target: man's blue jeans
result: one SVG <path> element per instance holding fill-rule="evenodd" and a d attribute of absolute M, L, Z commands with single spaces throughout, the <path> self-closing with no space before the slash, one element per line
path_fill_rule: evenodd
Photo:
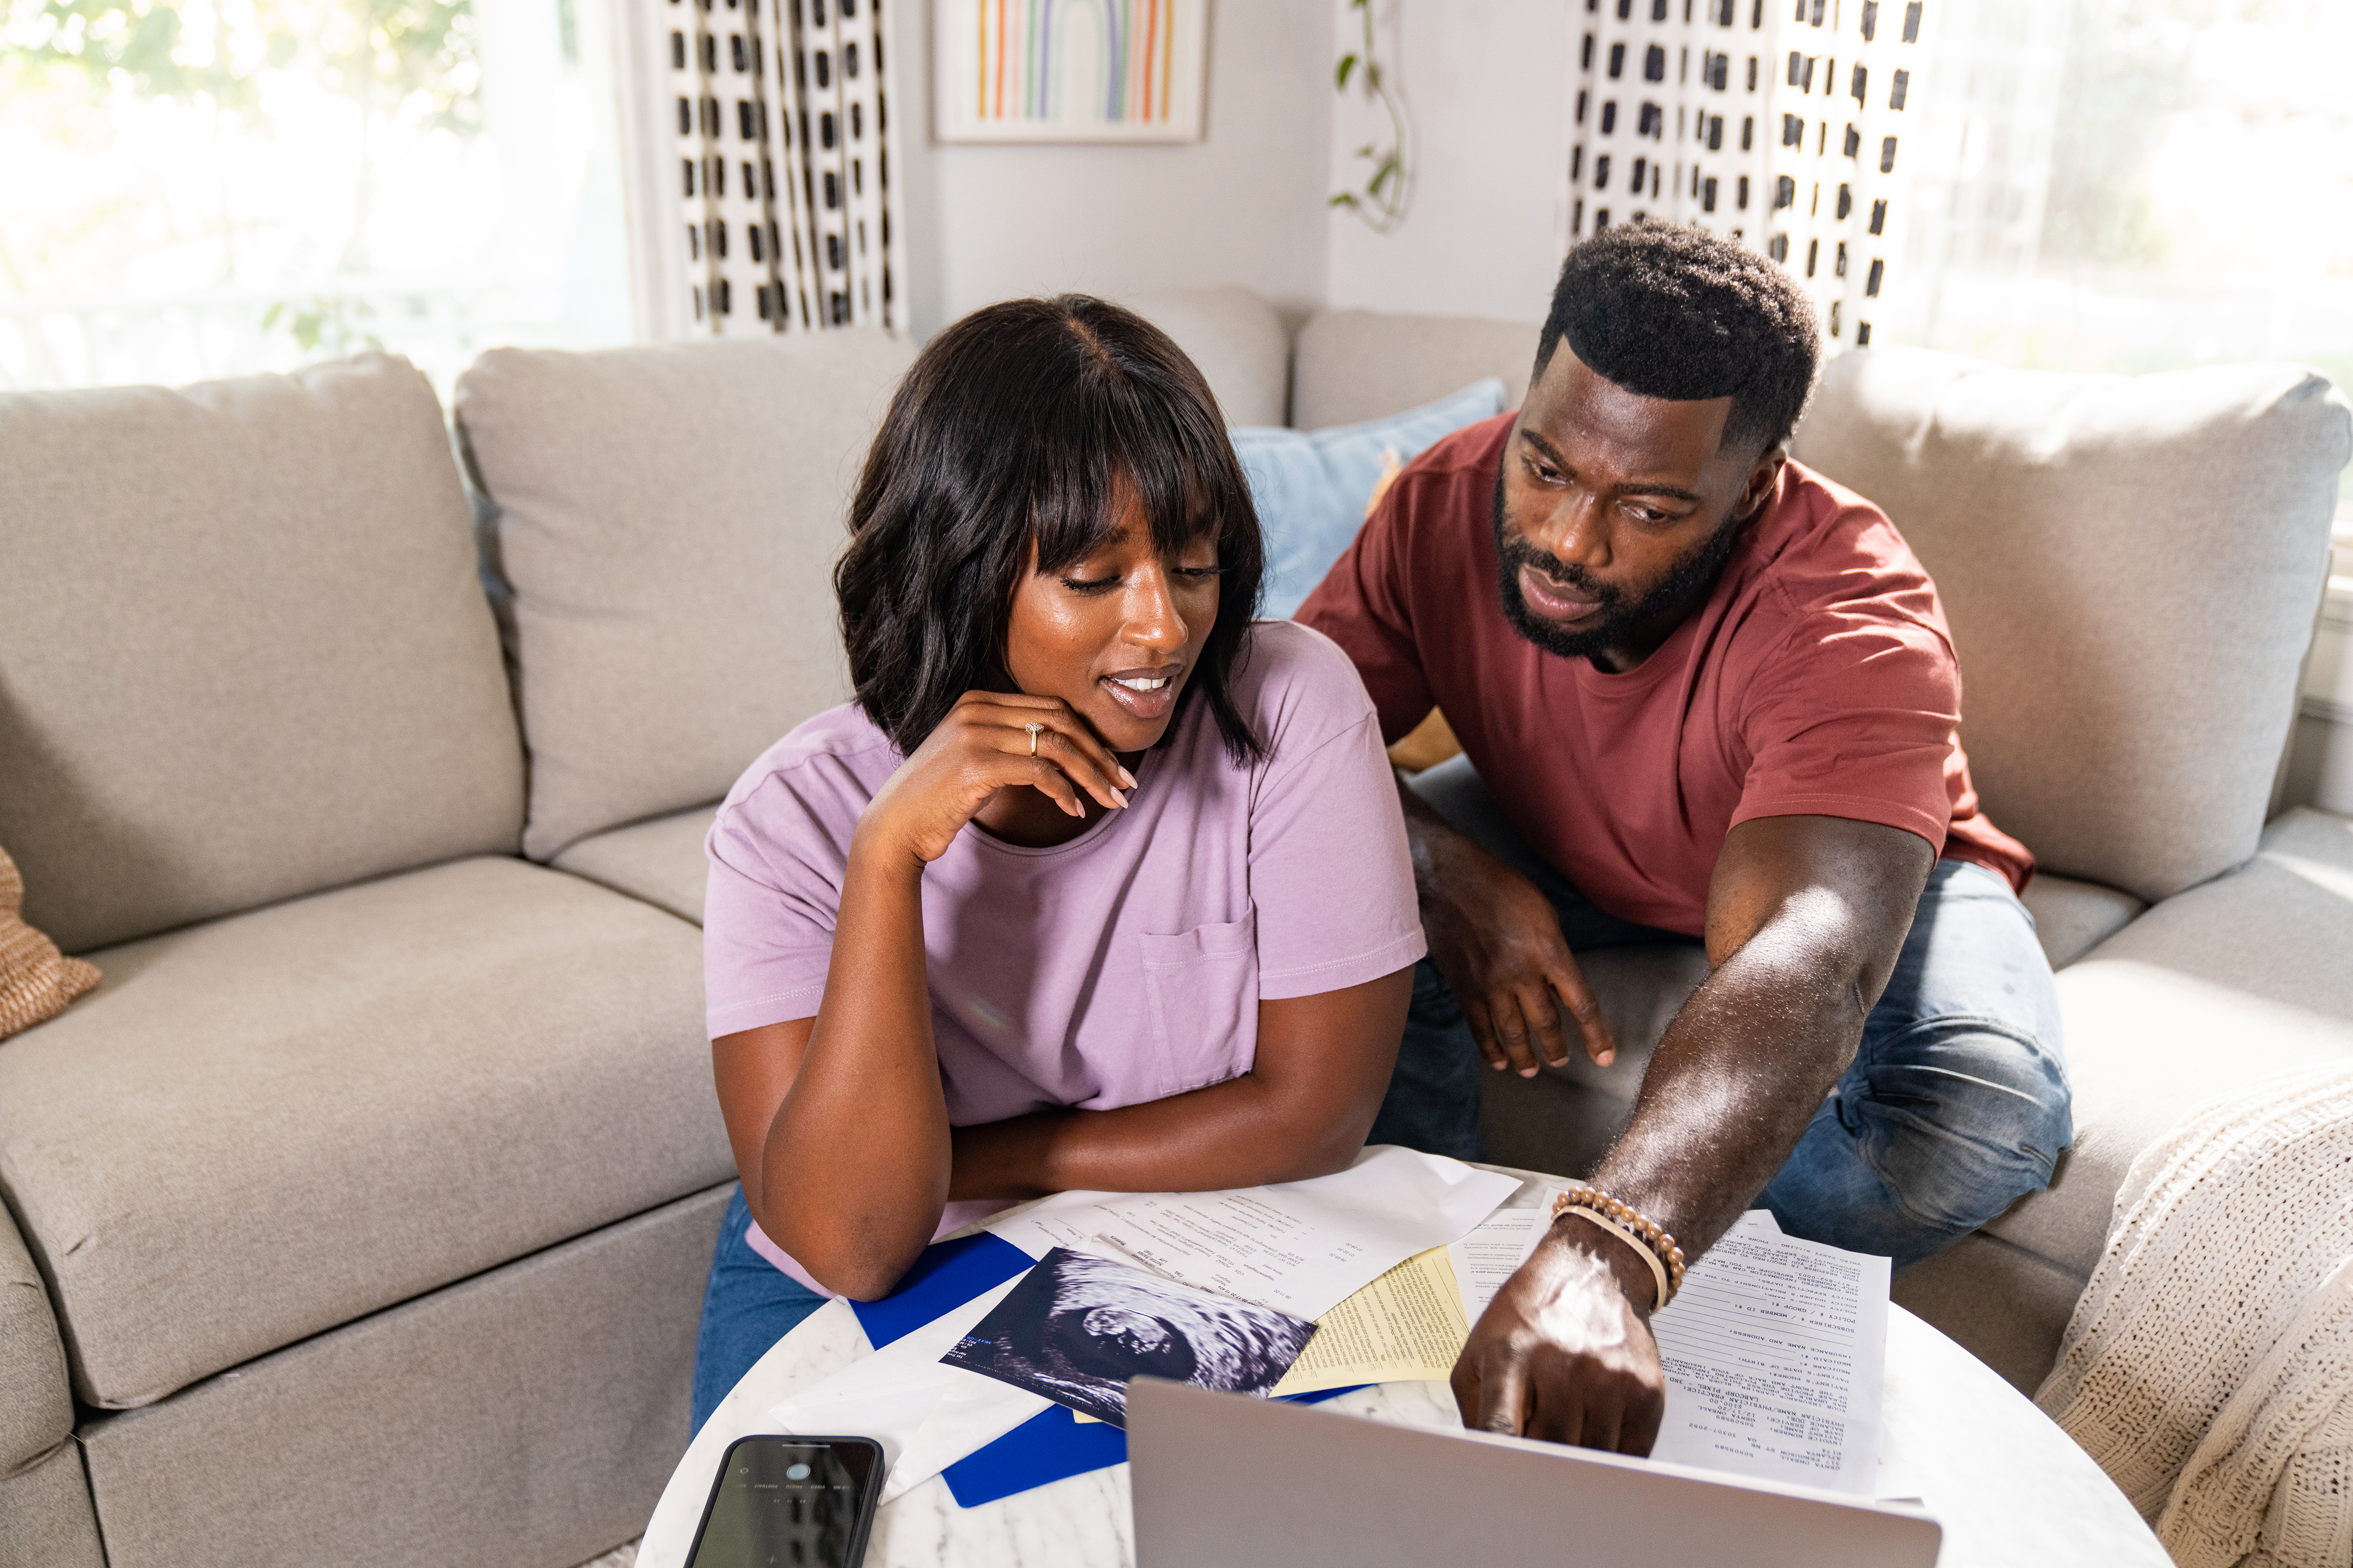
<path fill-rule="evenodd" d="M 2056 991 L 2031 916 L 1999 874 L 1948 858 L 1934 867 L 1889 984 L 1866 1021 L 1856 1056 L 1759 1199 L 1787 1233 L 1894 1259 L 1898 1268 L 1926 1258 L 1991 1219 L 2025 1194 L 2046 1186 L 2073 1131 Z M 1430 958 L 1420 961 L 1397 1072 L 1369 1138 L 1468 1159 L 1482 1158 L 1478 1113 L 1482 1062 L 1461 1009 Z M 1454 826 L 1525 874 L 1552 901 L 1572 953 L 1641 942 L 1694 942 L 1695 939 L 1616 919 L 1586 900 L 1518 836 L 1464 758 L 1423 773 L 1412 787 Z"/>

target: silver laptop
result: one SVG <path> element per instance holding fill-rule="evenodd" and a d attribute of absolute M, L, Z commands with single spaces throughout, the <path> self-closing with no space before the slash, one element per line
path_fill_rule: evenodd
<path fill-rule="evenodd" d="M 1363 1568 L 1433 1563 L 1450 1568 L 1547 1568 L 1587 1563 L 1620 1568 L 1933 1568 L 1942 1538 L 1937 1523 L 1914 1509 L 1505 1436 L 1409 1428 L 1141 1377 L 1131 1383 L 1126 1411 L 1137 1568 Z"/>

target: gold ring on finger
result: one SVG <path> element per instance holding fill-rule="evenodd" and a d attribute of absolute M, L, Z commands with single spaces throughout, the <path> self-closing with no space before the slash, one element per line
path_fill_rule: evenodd
<path fill-rule="evenodd" d="M 1039 734 L 1048 727 L 1041 721 L 1029 721 L 1023 726 L 1029 739 L 1029 756 L 1036 757 Z"/>

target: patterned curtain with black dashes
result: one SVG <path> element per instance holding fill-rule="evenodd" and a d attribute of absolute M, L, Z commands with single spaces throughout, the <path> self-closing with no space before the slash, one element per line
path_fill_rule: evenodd
<path fill-rule="evenodd" d="M 1739 238 L 1788 268 L 1817 301 L 1831 350 L 1870 343 L 1873 317 L 1888 296 L 1907 211 L 1907 127 L 1917 120 L 1918 80 L 1925 64 L 1931 0 L 1573 0 L 1563 247 L 1610 225 L 1640 218 L 1691 223 Z"/>
<path fill-rule="evenodd" d="M 870 324 L 903 331 L 905 268 L 899 195 L 892 189 L 894 89 L 880 0 L 659 0 L 644 11 L 657 26 L 675 107 L 675 185 L 682 214 L 664 242 L 682 256 L 693 333 L 736 337 Z"/>

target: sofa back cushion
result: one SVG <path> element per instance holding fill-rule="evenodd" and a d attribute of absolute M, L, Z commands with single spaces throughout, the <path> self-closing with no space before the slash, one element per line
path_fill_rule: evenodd
<path fill-rule="evenodd" d="M 2246 860 L 2254 851 L 2293 714 L 2297 679 L 2323 587 L 2337 475 L 2352 446 L 2346 399 L 2324 377 L 2295 366 L 2247 363 L 2136 377 L 2010 370 L 1926 350 L 1890 349 L 1849 353 L 1830 363 L 1793 447 L 1799 458 L 1883 506 L 1937 581 L 1965 679 L 1962 737 L 1989 815 L 2035 851 L 2044 868 L 2159 900 Z"/>
<path fill-rule="evenodd" d="M 1229 426 L 1264 426 L 1284 425 L 1289 386 L 1291 345 L 1289 333 L 1276 310 L 1252 291 L 1238 285 L 1139 294 L 1123 302 L 1167 333 L 1203 372 Z"/>
<path fill-rule="evenodd" d="M 531 766 L 524 853 L 544 860 L 593 833 L 718 799 L 758 753 L 804 719 L 849 695 L 829 572 L 843 542 L 847 503 L 866 450 L 913 348 L 878 331 L 856 330 L 771 340 L 693 342 L 586 353 L 499 348 L 484 354 L 459 381 L 456 415 L 473 474 L 495 511 L 488 541 L 509 590 L 517 690 Z"/>
<path fill-rule="evenodd" d="M 1236 427 L 1229 433 L 1250 488 L 1265 545 L 1266 566 L 1259 614 L 1288 620 L 1355 540 L 1376 498 L 1401 466 L 1449 434 L 1503 411 L 1504 387 L 1492 376 L 1432 404 L 1380 420 L 1310 433 L 1281 427 Z"/>
<path fill-rule="evenodd" d="M 1470 383 L 1494 376 L 1505 384 L 1505 408 L 1517 409 L 1526 394 L 1540 330 L 1535 325 L 1470 318 L 1398 315 L 1335 310 L 1317 314 L 1302 329 L 1293 353 L 1291 424 L 1309 431 L 1385 417 L 1441 399 Z"/>
<path fill-rule="evenodd" d="M 0 832 L 28 888 L 23 916 L 70 953 L 403 868 L 515 847 L 522 809 L 522 757 L 494 624 L 478 579 L 467 504 L 435 391 L 406 361 L 374 354 L 297 373 L 191 385 L 0 395 Z"/>

